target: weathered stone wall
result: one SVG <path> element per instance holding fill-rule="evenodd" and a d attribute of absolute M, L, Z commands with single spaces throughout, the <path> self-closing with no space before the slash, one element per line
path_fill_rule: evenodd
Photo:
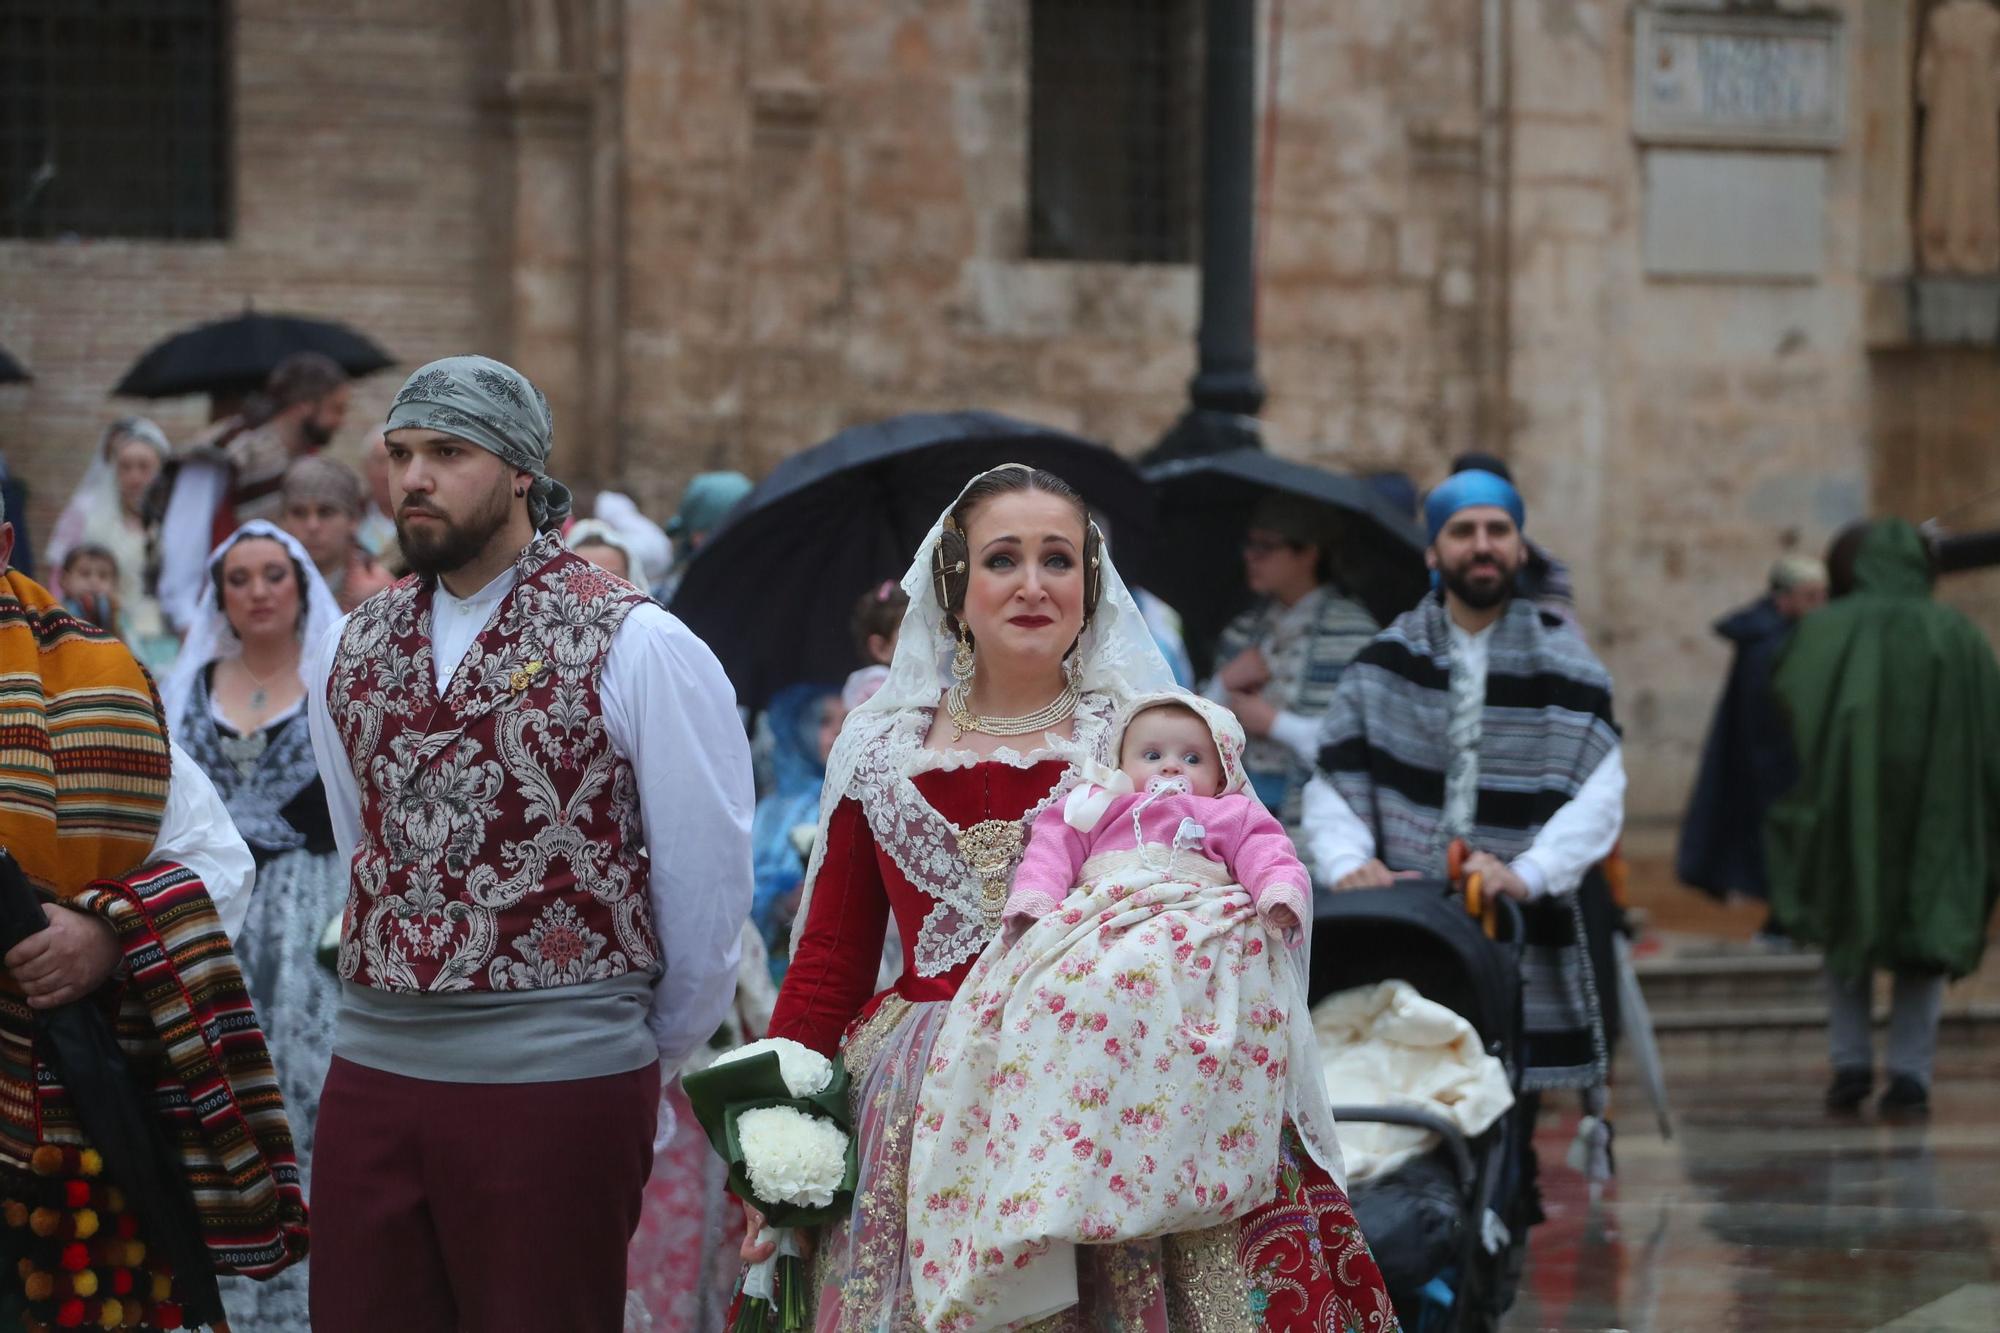
<path fill-rule="evenodd" d="M 408 365 L 480 345 L 505 306 L 493 259 L 493 185 L 501 144 L 492 110 L 491 30 L 498 8 L 475 0 L 353 0 L 305 6 L 270 0 L 239 0 L 233 8 L 235 220 L 229 239 L 210 242 L 90 241 L 0 241 L 0 341 L 37 375 L 33 385 L 0 389 L 0 448 L 33 489 L 35 532 L 42 537 L 87 463 L 90 446 L 111 418 L 136 411 L 152 413 L 177 438 L 202 424 L 206 403 L 189 398 L 156 405 L 106 394 L 146 346 L 187 325 L 226 315 L 243 306 L 336 317 L 372 334 Z M 357 385 L 355 420 L 379 419 L 398 380 L 393 369 Z M 351 448 L 360 441 L 358 424 L 340 443 Z"/>

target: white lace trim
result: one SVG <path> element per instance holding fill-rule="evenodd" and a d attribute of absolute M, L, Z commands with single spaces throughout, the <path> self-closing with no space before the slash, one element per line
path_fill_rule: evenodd
<path fill-rule="evenodd" d="M 1099 757 L 1108 737 L 1112 700 L 1102 694 L 1088 694 L 1078 706 L 1071 740 L 1020 754 L 1005 747 L 984 759 L 968 752 L 931 750 L 922 744 L 933 722 L 934 710 L 912 710 L 899 717 L 862 758 L 846 794 L 858 801 L 878 844 L 912 885 L 935 900 L 912 945 L 912 968 L 918 976 L 939 976 L 980 953 L 991 937 L 983 911 L 981 882 L 958 848 L 958 828 L 936 811 L 918 789 L 913 778 L 924 772 L 968 768 L 979 762 L 997 762 L 1016 769 L 1053 759 L 1066 760 L 1068 767 L 1044 798 L 1020 817 L 1024 836 L 1036 818 L 1065 796 L 1079 779 L 1079 759 Z"/>

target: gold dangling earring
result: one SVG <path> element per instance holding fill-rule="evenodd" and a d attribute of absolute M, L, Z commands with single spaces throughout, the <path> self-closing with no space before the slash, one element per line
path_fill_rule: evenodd
<path fill-rule="evenodd" d="M 1072 689 L 1080 690 L 1083 676 L 1083 670 L 1080 658 L 1080 651 L 1074 651 L 1066 658 L 1064 668 L 1067 682 Z"/>
<path fill-rule="evenodd" d="M 957 645 L 951 661 L 951 673 L 955 681 L 962 683 L 969 682 L 975 673 L 975 664 L 973 643 L 969 632 L 961 620 L 957 625 Z"/>

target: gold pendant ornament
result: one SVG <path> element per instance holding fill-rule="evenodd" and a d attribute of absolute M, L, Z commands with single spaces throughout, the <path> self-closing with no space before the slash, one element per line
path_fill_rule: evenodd
<path fill-rule="evenodd" d="M 1015 864 L 1024 849 L 1025 834 L 1019 820 L 984 820 L 958 832 L 958 844 L 962 857 L 981 881 L 981 909 L 988 931 L 997 928 L 1010 889 Z"/>

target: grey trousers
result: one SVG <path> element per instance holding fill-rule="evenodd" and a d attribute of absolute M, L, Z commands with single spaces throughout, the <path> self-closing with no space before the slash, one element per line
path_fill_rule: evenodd
<path fill-rule="evenodd" d="M 1946 979 L 1942 974 L 1897 972 L 1894 976 L 1885 1070 L 1890 1076 L 1907 1075 L 1928 1088 L 1931 1084 Z M 1836 1069 L 1873 1069 L 1871 977 L 1848 982 L 1828 974 L 1826 978 L 1830 1012 L 1829 1034 L 1831 1062 Z"/>

